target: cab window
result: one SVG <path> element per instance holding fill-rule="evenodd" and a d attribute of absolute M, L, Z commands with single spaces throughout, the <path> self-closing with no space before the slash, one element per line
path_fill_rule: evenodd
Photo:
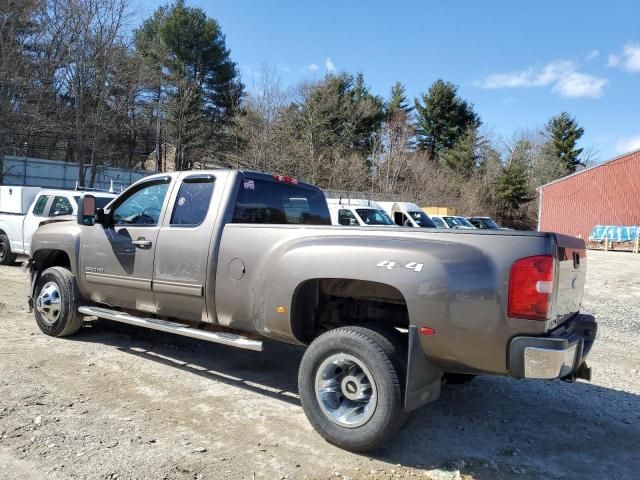
<path fill-rule="evenodd" d="M 44 216 L 44 210 L 47 203 L 49 199 L 49 196 L 45 195 L 41 195 L 43 196 L 38 197 L 32 213 L 37 216 Z"/>
<path fill-rule="evenodd" d="M 170 225 L 187 227 L 200 225 L 204 220 L 208 212 L 214 186 L 214 176 L 186 178 L 181 185 L 175 201 L 174 208 L 171 218 Z"/>
<path fill-rule="evenodd" d="M 49 211 L 49 217 L 56 216 L 69 215 L 73 214 L 73 207 L 70 201 L 67 197 L 61 196 L 55 196 Z"/>
<path fill-rule="evenodd" d="M 338 224 L 346 226 L 354 225 L 358 225 L 357 219 L 351 211 L 347 209 L 340 209 L 338 212 Z"/>
<path fill-rule="evenodd" d="M 169 185 L 168 180 L 166 181 L 149 183 L 141 185 L 138 189 L 133 192 L 115 207 L 113 211 L 113 220 L 116 225 L 139 225 L 152 226 L 158 224 L 162 207 Z"/>

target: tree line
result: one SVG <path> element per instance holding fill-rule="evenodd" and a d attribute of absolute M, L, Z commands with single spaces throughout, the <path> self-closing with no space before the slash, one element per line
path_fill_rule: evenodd
<path fill-rule="evenodd" d="M 564 112 L 552 117 L 542 129 L 515 133 L 510 141 L 499 141 L 486 132 L 474 105 L 461 97 L 455 84 L 439 79 L 417 98 L 409 99 L 401 82 L 394 84 L 386 98 L 371 92 L 362 73 L 330 73 L 320 80 L 303 81 L 291 88 L 283 88 L 273 70 L 266 67 L 251 87 L 244 86 L 218 21 L 180 0 L 159 9 L 137 26 L 128 0 L 7 0 L 0 7 L 0 182 L 3 157 L 10 154 L 75 162 L 80 166 L 79 185 L 84 185 L 87 170 L 91 187 L 98 169 L 103 165 L 152 171 L 181 170 L 217 167 L 248 168 L 293 175 L 326 189 L 348 192 L 367 192 L 381 198 L 402 199 L 425 205 L 456 207 L 460 213 L 492 215 L 507 226 L 532 227 L 536 218 L 535 188 L 583 167 L 590 156 L 576 145 L 584 132 L 572 116 Z"/>

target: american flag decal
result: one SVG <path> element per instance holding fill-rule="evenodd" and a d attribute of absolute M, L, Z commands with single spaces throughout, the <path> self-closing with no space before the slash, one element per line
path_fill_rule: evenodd
<path fill-rule="evenodd" d="M 246 190 L 255 190 L 255 184 L 253 179 L 245 179 L 243 183 L 243 188 Z"/>

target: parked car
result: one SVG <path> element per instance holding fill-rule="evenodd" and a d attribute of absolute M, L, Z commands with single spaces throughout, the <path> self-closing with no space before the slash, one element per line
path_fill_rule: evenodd
<path fill-rule="evenodd" d="M 33 234 L 40 225 L 44 223 L 73 219 L 77 212 L 77 203 L 81 195 L 80 191 L 60 190 L 46 190 L 36 187 L 10 186 L 0 186 L 0 265 L 12 264 L 15 260 L 17 255 L 28 255 L 30 251 L 30 245 Z M 117 195 L 109 193 L 95 192 L 97 205 L 103 207 Z"/>
<path fill-rule="evenodd" d="M 476 229 L 465 217 L 460 216 L 438 215 L 430 215 L 433 222 L 438 228 L 449 229 Z"/>
<path fill-rule="evenodd" d="M 331 220 L 333 225 L 369 226 L 396 225 L 388 215 L 375 201 L 362 199 L 327 199 Z"/>
<path fill-rule="evenodd" d="M 501 229 L 495 221 L 490 217 L 466 217 L 469 222 L 476 228 L 481 229 L 489 229 L 494 230 Z"/>
<path fill-rule="evenodd" d="M 406 227 L 436 228 L 436 227 L 427 214 L 422 211 L 416 204 L 408 202 L 377 202 L 379 206 L 385 210 L 393 220 L 396 225 Z"/>
<path fill-rule="evenodd" d="M 264 338 L 306 347 L 298 374 L 300 402 L 311 424 L 329 442 L 352 451 L 372 450 L 401 429 L 409 412 L 438 398 L 443 380 L 454 374 L 467 380 L 478 374 L 537 379 L 589 379 L 590 371 L 584 362 L 595 340 L 595 318 L 579 312 L 586 275 L 585 243 L 582 239 L 543 232 L 417 229 L 332 226 L 323 191 L 289 177 L 252 172 L 217 170 L 153 175 L 135 183 L 104 209 L 96 208 L 96 198 L 88 193 L 81 199 L 77 220 L 43 225 L 33 236 L 31 257 L 25 265 L 30 277 L 29 303 L 41 332 L 57 338 L 77 333 L 87 315 L 251 350 L 262 351 Z"/>

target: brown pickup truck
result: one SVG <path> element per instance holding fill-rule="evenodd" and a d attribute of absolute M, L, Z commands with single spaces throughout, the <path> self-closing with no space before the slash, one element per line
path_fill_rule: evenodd
<path fill-rule="evenodd" d="M 42 226 L 34 234 L 28 268 L 32 280 L 28 298 L 43 333 L 61 337 L 77 332 L 85 316 L 94 316 L 260 352 L 265 338 L 307 347 L 299 371 L 299 394 L 305 413 L 316 430 L 332 444 L 355 451 L 372 449 L 401 428 L 411 410 L 438 398 L 443 382 L 468 380 L 479 374 L 541 379 L 588 379 L 590 372 L 584 361 L 595 339 L 596 323 L 592 316 L 580 313 L 586 270 L 584 241 L 551 233 L 492 230 L 332 226 L 326 200 L 321 190 L 288 177 L 251 172 L 218 170 L 154 175 L 138 181 L 103 209 L 95 209 L 95 198 L 86 194 L 80 201 L 77 220 Z"/>

